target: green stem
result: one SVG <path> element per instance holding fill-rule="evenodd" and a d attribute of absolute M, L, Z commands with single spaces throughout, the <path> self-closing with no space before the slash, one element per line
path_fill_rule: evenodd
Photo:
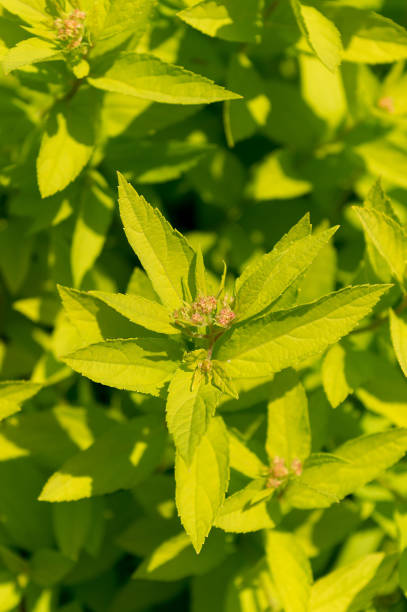
<path fill-rule="evenodd" d="M 264 20 L 264 22 L 266 22 L 272 13 L 278 6 L 280 0 L 273 0 L 264 12 L 263 18 Z"/>

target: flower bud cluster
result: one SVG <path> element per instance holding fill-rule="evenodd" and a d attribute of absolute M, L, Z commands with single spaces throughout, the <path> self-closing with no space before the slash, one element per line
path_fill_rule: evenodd
<path fill-rule="evenodd" d="M 196 300 L 190 304 L 186 304 L 180 309 L 173 312 L 174 323 L 183 327 L 211 327 L 215 326 L 227 328 L 231 325 L 236 316 L 230 306 L 231 298 L 226 295 L 222 300 L 218 300 L 214 295 L 209 296 L 201 296 Z"/>
<path fill-rule="evenodd" d="M 54 27 L 57 32 L 57 39 L 63 42 L 69 50 L 78 48 L 82 42 L 84 34 L 84 22 L 86 17 L 86 13 L 78 9 L 74 9 L 66 18 L 59 17 L 54 20 Z"/>
<path fill-rule="evenodd" d="M 395 109 L 394 100 L 391 96 L 383 96 L 383 97 L 379 99 L 378 104 L 379 108 L 386 111 L 390 114 L 394 114 L 395 113 Z"/>
<path fill-rule="evenodd" d="M 291 476 L 300 476 L 302 472 L 302 462 L 298 458 L 294 458 L 289 469 L 287 466 L 283 457 L 275 456 L 272 461 L 268 474 L 268 479 L 266 484 L 267 488 L 273 488 L 275 489 L 281 486 Z"/>
<path fill-rule="evenodd" d="M 200 361 L 198 365 L 200 371 L 204 374 L 209 374 L 212 370 L 212 361 L 209 359 L 205 359 L 201 361 Z"/>

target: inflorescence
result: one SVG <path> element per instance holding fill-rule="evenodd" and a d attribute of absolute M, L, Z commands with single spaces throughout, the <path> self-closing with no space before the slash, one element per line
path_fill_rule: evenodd
<path fill-rule="evenodd" d="M 59 17 L 54 20 L 53 25 L 57 32 L 57 39 L 63 43 L 68 50 L 74 50 L 81 46 L 84 37 L 86 13 L 80 9 L 75 9 L 65 18 Z"/>
<path fill-rule="evenodd" d="M 201 329 L 206 328 L 212 329 L 218 327 L 218 328 L 229 328 L 236 316 L 231 307 L 233 300 L 229 295 L 220 300 L 211 294 L 210 296 L 202 296 L 190 304 L 186 303 L 182 308 L 173 312 L 174 323 L 187 331 L 191 329 L 193 335 L 200 335 Z M 194 328 L 199 328 L 197 333 L 194 332 Z"/>
<path fill-rule="evenodd" d="M 277 488 L 287 481 L 290 476 L 300 476 L 302 472 L 302 462 L 298 458 L 294 458 L 289 469 L 287 466 L 283 457 L 275 456 L 272 461 L 268 474 L 268 478 L 266 484 L 267 488 Z"/>

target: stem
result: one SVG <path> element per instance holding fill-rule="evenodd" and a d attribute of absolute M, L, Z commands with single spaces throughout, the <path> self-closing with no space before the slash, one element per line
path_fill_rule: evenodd
<path fill-rule="evenodd" d="M 224 334 L 224 331 L 221 331 L 216 334 L 215 334 L 211 337 L 210 338 L 210 342 L 207 353 L 208 359 L 211 359 L 214 347 L 216 340 Z"/>
<path fill-rule="evenodd" d="M 273 0 L 264 12 L 263 18 L 265 22 L 267 20 L 275 9 L 276 9 L 278 5 L 280 0 Z"/>
<path fill-rule="evenodd" d="M 79 88 L 81 86 L 85 79 L 81 78 L 83 79 L 75 79 L 71 88 L 65 96 L 61 99 L 57 100 L 58 102 L 63 101 L 67 101 L 69 100 L 75 95 Z"/>
<path fill-rule="evenodd" d="M 57 103 L 61 102 L 68 101 L 74 97 L 77 92 L 79 88 L 86 79 L 75 79 L 71 88 L 65 95 L 60 98 L 55 98 L 52 104 L 44 109 L 42 111 L 40 115 L 41 119 L 47 116 L 48 114 Z"/>

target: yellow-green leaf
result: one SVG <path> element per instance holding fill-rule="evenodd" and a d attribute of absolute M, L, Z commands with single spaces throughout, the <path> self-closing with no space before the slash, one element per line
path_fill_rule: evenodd
<path fill-rule="evenodd" d="M 158 210 L 150 206 L 143 197 L 139 195 L 127 181 L 119 174 L 119 194 L 120 212 L 128 240 L 149 276 L 155 290 L 164 304 L 171 308 L 179 307 L 183 303 L 184 295 L 182 279 L 187 281 L 191 263 L 195 253 L 184 237 L 179 232 L 175 231 Z"/>
<path fill-rule="evenodd" d="M 45 485 L 39 497 L 40 501 L 57 502 L 72 501 L 113 492 L 117 490 L 131 488 L 148 477 L 158 464 L 162 455 L 166 439 L 165 431 L 159 419 L 148 417 L 138 417 L 128 422 L 116 425 L 98 438 L 94 444 L 87 449 L 78 453 L 66 461 L 59 470 L 52 475 Z"/>
<path fill-rule="evenodd" d="M 181 521 L 198 554 L 214 522 L 216 516 L 223 502 L 229 481 L 229 464 L 227 432 L 221 417 L 215 417 L 211 421 L 205 434 L 196 449 L 192 461 L 188 464 L 177 454 L 175 467 L 176 489 L 176 502 Z"/>
<path fill-rule="evenodd" d="M 157 102 L 172 104 L 201 104 L 239 98 L 241 97 L 217 85 L 207 78 L 200 76 L 181 67 L 165 63 L 156 57 L 127 51 L 120 53 L 112 64 L 111 58 L 101 61 L 99 65 L 93 70 L 88 80 L 91 85 L 99 89 L 120 93 Z"/>
<path fill-rule="evenodd" d="M 140 338 L 141 339 L 113 340 L 90 345 L 64 357 L 63 361 L 76 371 L 96 382 L 112 387 L 154 395 L 159 395 L 160 390 L 171 377 L 177 366 L 177 361 L 180 357 L 180 349 L 176 343 L 166 339 Z"/>
<path fill-rule="evenodd" d="M 313 579 L 311 567 L 303 549 L 297 539 L 293 534 L 275 530 L 268 530 L 266 537 L 266 551 L 267 561 L 275 584 L 286 612 L 309 612 L 309 605 L 311 593 L 311 588 Z"/>

